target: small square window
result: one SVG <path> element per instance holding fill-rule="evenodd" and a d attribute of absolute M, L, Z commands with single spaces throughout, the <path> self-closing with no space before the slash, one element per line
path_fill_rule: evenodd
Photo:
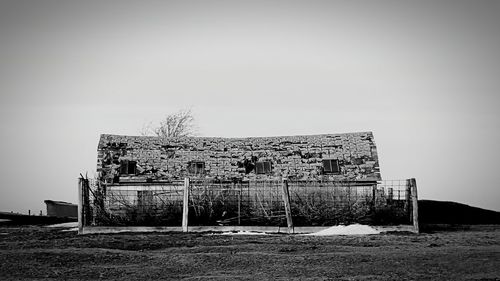
<path fill-rule="evenodd" d="M 323 170 L 325 174 L 339 174 L 340 172 L 340 170 L 338 160 L 334 159 L 326 159 L 322 160 L 323 164 Z"/>
<path fill-rule="evenodd" d="M 188 165 L 188 172 L 191 174 L 204 174 L 205 172 L 205 162 L 190 162 Z"/>
<path fill-rule="evenodd" d="M 127 175 L 136 174 L 136 161 L 122 160 L 120 163 L 120 174 L 123 175 Z"/>
<path fill-rule="evenodd" d="M 271 162 L 267 161 L 264 161 L 260 162 L 256 162 L 255 164 L 255 168 L 256 174 L 267 174 L 271 173 L 272 167 Z"/>

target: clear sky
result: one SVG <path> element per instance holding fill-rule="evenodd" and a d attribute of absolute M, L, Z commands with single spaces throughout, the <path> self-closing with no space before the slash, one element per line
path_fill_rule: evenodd
<path fill-rule="evenodd" d="M 500 211 L 500 1 L 151 1 L 0 1 L 0 156 L 0 210 L 21 212 L 45 210 L 44 199 L 76 202 L 78 173 L 95 174 L 97 141 L 101 133 L 138 135 L 144 123 L 161 119 L 166 114 L 188 107 L 193 108 L 201 136 L 237 137 L 312 134 L 373 131 L 378 148 L 382 178 L 387 179 L 416 178 L 421 199 L 449 200 Z"/>

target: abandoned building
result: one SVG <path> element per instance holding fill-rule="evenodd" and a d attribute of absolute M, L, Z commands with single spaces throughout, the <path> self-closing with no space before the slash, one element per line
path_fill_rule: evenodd
<path fill-rule="evenodd" d="M 376 146 L 372 132 L 292 136 L 234 138 L 204 137 L 187 137 L 165 138 L 146 136 L 101 135 L 98 146 L 97 168 L 98 178 L 93 181 L 81 178 L 79 182 L 81 197 L 81 225 L 140 226 L 184 226 L 229 226 L 274 226 L 293 225 L 305 226 L 332 225 L 355 222 L 379 224 L 408 224 L 411 218 L 410 184 L 408 180 L 383 182 L 381 177 Z"/>
<path fill-rule="evenodd" d="M 237 181 L 267 180 L 287 178 L 291 180 L 324 180 L 374 183 L 381 180 L 376 146 L 371 132 L 353 133 L 270 137 L 228 138 L 202 137 L 165 138 L 142 136 L 101 135 L 98 148 L 97 170 L 101 178 L 106 184 L 157 183 L 182 179 L 186 177 L 202 179 Z"/>

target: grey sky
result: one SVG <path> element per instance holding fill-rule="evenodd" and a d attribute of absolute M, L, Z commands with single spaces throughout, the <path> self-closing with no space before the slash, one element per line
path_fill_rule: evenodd
<path fill-rule="evenodd" d="M 373 131 L 379 150 L 382 178 L 387 179 L 417 178 L 420 198 L 457 201 L 500 211 L 500 174 L 498 170 L 500 127 L 500 3 L 494 1 L 134 1 L 0 1 L 0 124 L 2 165 L 0 171 L 0 210 L 27 211 L 44 209 L 43 199 L 62 200 L 76 202 L 76 179 L 81 172 L 95 173 L 97 141 L 100 133 L 137 135 L 143 124 L 184 107 L 192 107 L 196 115 L 201 135 L 233 137 L 287 135 Z"/>

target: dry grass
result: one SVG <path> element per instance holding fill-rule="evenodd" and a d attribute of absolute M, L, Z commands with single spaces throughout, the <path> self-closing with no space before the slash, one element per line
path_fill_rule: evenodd
<path fill-rule="evenodd" d="M 253 280 L 328 279 L 335 280 L 500 280 L 500 226 L 457 227 L 454 231 L 441 231 L 419 235 L 407 234 L 394 234 L 359 236 L 315 237 L 292 235 L 244 236 L 224 236 L 207 233 L 195 234 L 167 233 L 98 235 L 78 236 L 73 232 L 62 232 L 58 229 L 35 227 L 0 227 L 0 275 L 2 280 L 46 279 L 85 279 L 136 280 L 153 279 L 222 280 L 226 279 Z"/>

